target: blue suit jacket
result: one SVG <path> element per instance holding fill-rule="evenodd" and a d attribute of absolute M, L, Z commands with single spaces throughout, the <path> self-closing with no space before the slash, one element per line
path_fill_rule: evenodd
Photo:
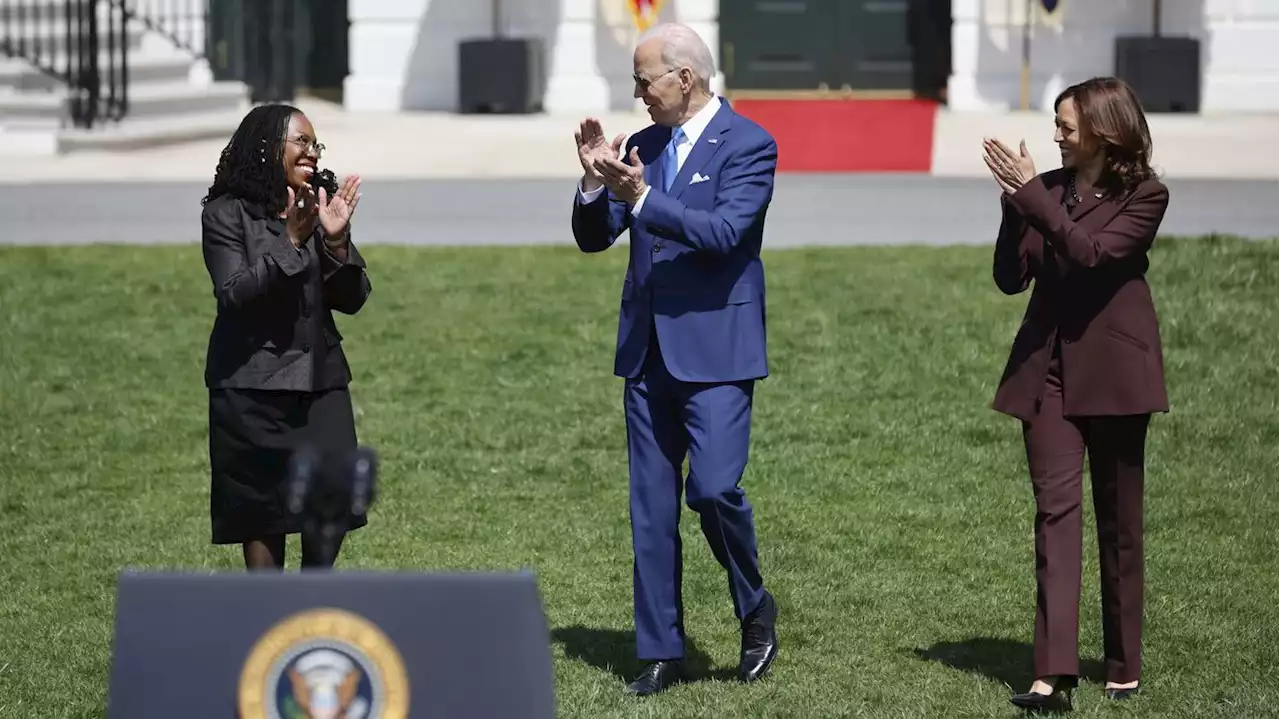
<path fill-rule="evenodd" d="M 609 249 L 624 230 L 630 230 L 630 261 L 623 284 L 614 371 L 617 376 L 631 378 L 641 373 L 652 331 L 656 330 L 663 358 L 672 376 L 685 382 L 730 382 L 767 377 L 765 283 L 760 253 L 766 214 L 773 192 L 778 147 L 768 132 L 721 101 L 721 106 L 689 154 L 667 195 L 663 190 L 661 156 L 670 140 L 671 128 L 654 124 L 628 138 L 626 152 L 637 146 L 650 190 L 637 217 L 607 189 L 594 201 L 583 206 L 575 193 L 572 226 L 576 242 L 584 253 Z M 695 173 L 710 179 L 692 184 Z"/>

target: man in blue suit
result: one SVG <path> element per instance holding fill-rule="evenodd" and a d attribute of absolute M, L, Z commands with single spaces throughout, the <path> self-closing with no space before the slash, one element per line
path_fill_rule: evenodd
<path fill-rule="evenodd" d="M 622 158 L 623 134 L 608 142 L 597 119 L 586 119 L 575 136 L 584 173 L 574 200 L 571 228 L 582 252 L 608 250 L 624 230 L 630 230 L 630 261 L 622 292 L 614 374 L 626 379 L 624 395 L 630 477 L 630 509 L 634 557 L 633 581 L 637 655 L 646 666 L 627 691 L 641 695 L 657 693 L 684 678 L 685 635 L 681 589 L 680 495 L 683 489 L 715 557 L 726 570 L 735 612 L 742 630 L 739 676 L 748 683 L 764 676 L 777 654 L 776 603 L 764 586 L 758 563 L 752 508 L 739 484 L 748 460 L 754 381 L 766 377 L 765 284 L 760 252 L 766 213 L 772 197 L 778 148 L 766 130 L 738 114 L 709 90 L 714 68 L 710 51 L 696 33 L 683 25 L 661 25 L 643 36 L 634 53 L 635 97 L 643 99 L 655 123 L 629 138 Z M 687 482 L 681 473 L 686 455 L 690 463 Z"/>

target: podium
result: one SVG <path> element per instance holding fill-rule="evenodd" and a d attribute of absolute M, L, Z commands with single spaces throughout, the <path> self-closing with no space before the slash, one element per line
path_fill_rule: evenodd
<path fill-rule="evenodd" d="M 553 719 L 555 713 L 554 684 L 548 628 L 533 575 L 525 572 L 436 574 L 351 572 L 251 573 L 208 575 L 125 571 L 119 578 L 114 642 L 107 710 L 108 719 L 213 719 L 291 719 L 311 716 L 338 719 L 407 719 L 416 717 Z"/>

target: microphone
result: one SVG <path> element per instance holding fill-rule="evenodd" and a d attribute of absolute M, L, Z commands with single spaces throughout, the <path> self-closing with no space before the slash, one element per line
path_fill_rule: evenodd
<path fill-rule="evenodd" d="M 317 199 L 319 198 L 320 190 L 323 187 L 326 191 L 326 197 L 331 200 L 340 187 L 335 174 L 331 169 L 317 169 L 310 175 L 309 184 L 311 185 Z"/>
<path fill-rule="evenodd" d="M 351 469 L 352 485 L 352 500 L 350 505 L 352 514 L 358 515 L 366 512 L 373 503 L 377 494 L 376 479 L 378 464 L 378 459 L 376 453 L 368 447 L 359 447 L 355 452 Z"/>
<path fill-rule="evenodd" d="M 289 513 L 300 517 L 304 532 L 320 540 L 320 557 L 326 566 L 332 566 L 342 539 L 345 535 L 352 517 L 366 513 L 377 497 L 378 456 L 372 448 L 361 446 L 350 452 L 323 454 L 311 447 L 305 447 L 294 453 L 290 460 L 288 486 L 286 503 Z"/>

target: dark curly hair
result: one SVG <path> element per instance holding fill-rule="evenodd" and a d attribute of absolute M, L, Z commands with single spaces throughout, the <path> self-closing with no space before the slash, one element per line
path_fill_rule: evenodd
<path fill-rule="evenodd" d="M 285 104 L 265 104 L 253 108 L 245 117 L 221 153 L 212 184 L 201 202 L 202 206 L 223 195 L 230 195 L 258 204 L 272 212 L 283 212 L 287 199 L 287 182 L 283 162 L 284 145 L 290 119 L 299 109 Z"/>
<path fill-rule="evenodd" d="M 1134 190 L 1140 183 L 1157 176 L 1150 164 L 1152 145 L 1150 133 L 1140 100 L 1130 86 L 1122 80 L 1114 77 L 1095 77 L 1067 88 L 1059 94 L 1054 103 L 1055 112 L 1065 98 L 1071 98 L 1075 106 L 1081 133 L 1087 139 L 1098 144 L 1104 154 L 1104 168 L 1100 179 L 1101 189 L 1113 195 L 1125 194 Z"/>

